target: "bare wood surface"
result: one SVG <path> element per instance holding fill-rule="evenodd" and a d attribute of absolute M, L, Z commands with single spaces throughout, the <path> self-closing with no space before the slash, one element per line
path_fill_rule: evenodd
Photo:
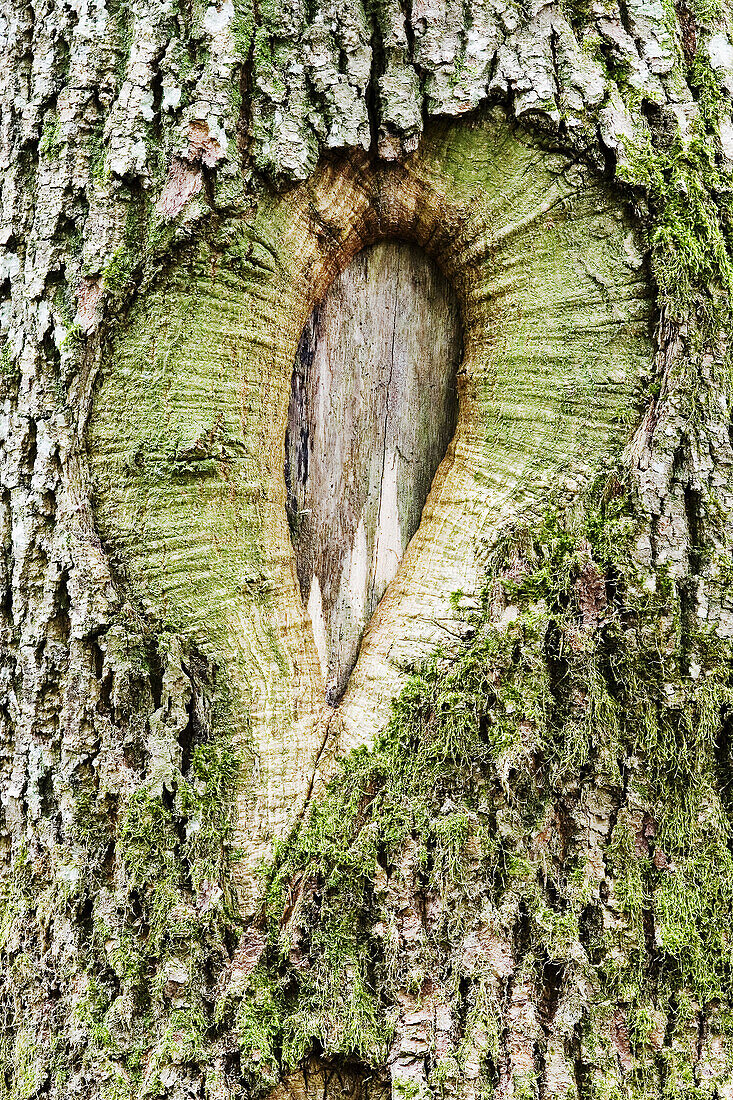
<path fill-rule="evenodd" d="M 408 666 L 456 642 L 457 617 L 452 594 L 460 589 L 469 602 L 483 576 L 483 554 L 500 525 L 541 506 L 549 492 L 577 493 L 617 438 L 617 419 L 650 359 L 647 290 L 633 228 L 610 195 L 585 171 L 510 135 L 496 119 L 436 133 L 409 164 L 395 170 L 357 160 L 325 166 L 312 181 L 264 204 L 256 223 L 243 222 L 226 263 L 204 253 L 192 268 L 168 276 L 132 313 L 106 361 L 88 432 L 98 529 L 123 563 L 130 585 L 171 625 L 226 671 L 223 711 L 252 765 L 240 781 L 235 845 L 244 853 L 236 873 L 244 905 L 253 904 L 259 886 L 252 870 L 327 780 L 335 756 L 374 739 L 384 727 Z M 302 599 L 286 510 L 285 441 L 294 364 L 301 336 L 314 307 L 365 246 L 408 238 L 436 260 L 457 291 L 464 328 L 457 427 L 430 488 L 418 528 L 362 639 L 359 656 L 337 710 L 323 702 L 326 687 L 309 617 Z"/>
<path fill-rule="evenodd" d="M 311 620 L 329 703 L 340 698 L 355 662 L 364 629 L 398 569 L 406 547 L 418 527 L 431 482 L 455 429 L 457 414 L 456 372 L 462 348 L 458 304 L 449 283 L 423 251 L 410 243 L 383 242 L 358 254 L 311 313 L 298 348 L 293 375 L 286 440 L 285 476 L 292 535 L 301 592 Z"/>

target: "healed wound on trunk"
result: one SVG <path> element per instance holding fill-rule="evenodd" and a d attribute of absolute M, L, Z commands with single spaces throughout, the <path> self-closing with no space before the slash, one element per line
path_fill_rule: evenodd
<path fill-rule="evenodd" d="M 131 307 L 108 349 L 88 431 L 97 527 L 123 565 L 131 596 L 198 647 L 217 668 L 216 726 L 247 752 L 239 789 L 235 846 L 244 853 L 238 876 L 243 904 L 253 904 L 258 888 L 253 869 L 316 792 L 334 754 L 371 741 L 383 730 L 407 670 L 458 636 L 455 592 L 470 599 L 485 575 L 484 553 L 501 525 L 540 506 L 550 492 L 575 492 L 617 444 L 620 418 L 651 359 L 648 290 L 635 226 L 610 192 L 590 172 L 507 131 L 498 118 L 439 128 L 405 166 L 386 166 L 356 157 L 324 164 L 308 183 L 262 202 L 255 221 L 234 220 L 214 244 L 200 243 Z M 321 443 L 344 487 L 316 465 L 309 445 L 309 487 L 335 522 L 320 549 L 306 532 L 330 528 L 308 517 L 311 505 L 298 494 L 290 445 L 290 495 L 285 479 L 285 438 L 299 439 L 301 428 L 288 428 L 294 365 L 303 374 L 299 343 L 316 306 L 320 365 L 311 382 L 339 404 L 338 445 Z M 397 415 L 398 402 L 378 391 L 379 375 L 363 391 L 364 407 L 395 410 L 394 423 L 360 428 L 354 386 L 362 371 L 385 369 L 378 316 L 395 319 L 387 330 L 416 350 L 413 382 L 399 381 L 412 415 Z M 424 290 L 408 289 L 415 254 L 396 240 L 424 249 L 453 286 L 461 310 L 462 338 L 455 431 L 444 396 L 432 397 L 423 372 L 448 387 L 458 337 L 442 326 L 449 309 L 437 273 L 420 275 Z M 386 582 L 375 534 L 396 511 L 404 556 L 380 600 L 378 578 Z M 320 655 L 314 638 L 312 576 L 318 576 L 323 617 Z M 362 514 L 364 525 L 359 593 L 348 592 Z M 379 256 L 399 254 L 399 303 L 394 303 L 397 269 L 378 278 Z M 396 453 L 391 514 L 385 503 L 390 442 Z M 411 441 L 399 435 L 409 430 L 420 445 L 420 460 L 410 465 Z M 348 679 L 336 709 L 323 700 L 342 686 Z M 347 609 L 343 632 L 330 611 Z M 431 367 L 421 345 L 435 350 Z"/>
<path fill-rule="evenodd" d="M 343 693 L 368 622 L 397 571 L 407 545 L 417 529 L 430 486 L 455 429 L 457 417 L 456 375 L 461 349 L 459 311 L 453 290 L 435 265 L 418 246 L 392 240 L 366 249 L 344 270 L 312 312 L 300 340 L 294 367 L 285 442 L 285 477 L 288 513 L 301 593 L 311 621 L 329 703 L 335 703 Z"/>

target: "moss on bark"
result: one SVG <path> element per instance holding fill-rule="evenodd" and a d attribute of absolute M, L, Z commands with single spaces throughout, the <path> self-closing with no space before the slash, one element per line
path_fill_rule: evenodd
<path fill-rule="evenodd" d="M 3 764 L 2 1094 L 13 1097 L 223 1096 L 328 1094 L 342 1080 L 356 1097 L 389 1072 L 398 1094 L 721 1098 L 730 1093 L 730 741 L 731 532 L 730 367 L 726 344 L 730 281 L 730 38 L 722 5 L 570 5 L 570 9 L 379 5 L 293 4 L 277 10 L 210 5 L 176 10 L 150 3 L 79 15 L 80 7 L 8 16 L 3 142 L 3 398 L 0 515 L 2 729 L 9 745 Z M 210 734 L 233 726 L 224 676 L 195 645 L 141 605 L 96 539 L 81 444 L 101 335 L 185 245 L 229 266 L 244 283 L 260 281 L 274 253 L 251 230 L 228 232 L 244 215 L 283 235 L 297 205 L 272 193 L 260 170 L 281 182 L 305 179 L 324 151 L 371 145 L 398 162 L 415 143 L 426 116 L 485 109 L 497 100 L 541 142 L 606 172 L 648 229 L 660 298 L 651 384 L 627 423 L 633 433 L 618 473 L 568 511 L 567 500 L 503 530 L 464 647 L 417 667 L 382 739 L 346 758 L 325 795 L 265 870 L 269 906 L 246 926 L 234 910 L 231 855 L 240 747 Z M 228 465 L 215 418 L 207 418 L 178 456 L 187 476 Z M 435 154 L 448 187 L 472 201 L 447 140 Z M 329 213 L 316 203 L 310 229 L 327 242 Z M 130 376 L 156 357 L 128 343 Z"/>

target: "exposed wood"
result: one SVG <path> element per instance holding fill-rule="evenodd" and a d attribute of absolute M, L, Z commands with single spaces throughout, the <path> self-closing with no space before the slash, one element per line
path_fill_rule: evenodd
<path fill-rule="evenodd" d="M 88 433 L 98 529 L 124 565 L 130 592 L 224 668 L 225 723 L 251 760 L 251 773 L 241 779 L 237 840 L 242 898 L 253 904 L 258 885 L 253 870 L 328 775 L 334 754 L 373 740 L 384 727 L 408 667 L 457 642 L 459 617 L 452 596 L 459 591 L 473 600 L 484 572 L 485 545 L 510 518 L 544 506 L 550 494 L 578 495 L 617 438 L 618 418 L 650 363 L 649 300 L 638 236 L 616 199 L 593 174 L 509 131 L 499 117 L 436 129 L 407 166 L 387 167 L 353 157 L 324 166 L 311 180 L 264 205 L 255 221 L 236 224 L 223 258 L 203 247 L 182 270 L 174 269 L 134 309 L 104 361 Z M 365 245 L 405 236 L 436 258 L 457 292 L 464 329 L 457 426 L 399 570 L 367 626 L 356 663 L 337 711 L 326 705 L 323 672 L 299 586 L 286 508 L 284 447 L 296 349 L 313 306 Z"/>
<path fill-rule="evenodd" d="M 456 373 L 461 353 L 460 321 L 457 300 L 445 278 L 419 247 L 393 242 L 367 248 L 352 261 L 311 314 L 299 344 L 293 375 L 286 439 L 285 474 L 288 508 L 301 593 L 311 620 L 329 703 L 340 698 L 355 662 L 364 629 L 387 588 L 417 527 L 433 478 L 454 431 L 457 417 Z"/>
<path fill-rule="evenodd" d="M 731 721 L 733 486 L 730 352 L 733 30 L 731 3 L 644 0 L 496 3 L 492 0 L 219 0 L 178 4 L 160 0 L 8 0 L 0 6 L 0 1088 L 1 1100 L 151 1100 L 378 1097 L 461 1100 L 733 1098 Z M 296 345 L 314 303 L 362 247 L 401 234 L 421 245 L 448 273 L 466 320 L 457 427 L 399 569 L 368 626 L 339 707 L 324 707 L 324 677 L 301 596 L 286 517 L 283 445 Z M 474 665 L 438 658 L 436 698 L 420 696 L 414 724 L 349 757 L 353 784 L 323 792 L 335 756 L 382 733 L 408 666 L 457 641 L 451 592 L 476 593 L 497 531 L 505 554 L 491 557 L 494 588 L 463 636 Z M 279 840 L 285 908 L 262 911 L 259 866 Z M 437 737 L 447 712 L 460 736 L 475 719 L 479 753 L 462 772 L 454 740 Z M 591 499 L 601 501 L 586 542 L 578 537 Z M 457 667 L 471 686 L 439 695 Z M 312 807 L 318 859 L 302 841 Z M 420 798 L 398 780 L 428 775 Z"/>

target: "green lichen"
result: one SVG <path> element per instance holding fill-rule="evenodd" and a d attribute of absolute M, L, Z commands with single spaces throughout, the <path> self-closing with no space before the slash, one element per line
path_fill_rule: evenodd
<path fill-rule="evenodd" d="M 564 965 L 579 942 L 599 974 L 597 1009 L 578 1029 L 586 1066 L 611 1064 L 604 1013 L 609 1004 L 623 1004 L 628 1021 L 635 1097 L 654 1095 L 665 1062 L 664 1096 L 698 1096 L 684 1045 L 700 1004 L 722 1034 L 730 1035 L 733 863 L 725 731 L 731 696 L 731 646 L 690 627 L 681 586 L 660 569 L 653 592 L 633 565 L 634 535 L 650 518 L 635 515 L 625 494 L 590 498 L 585 514 L 551 513 L 535 525 L 506 532 L 495 549 L 479 611 L 466 622 L 470 637 L 456 658 L 437 655 L 414 670 L 380 742 L 345 759 L 327 793 L 266 869 L 265 953 L 242 989 L 223 991 L 214 1005 L 197 987 L 196 976 L 210 965 L 225 969 L 240 931 L 230 878 L 233 799 L 242 762 L 227 739 L 196 745 L 185 773 L 175 766 L 163 784 L 146 778 L 114 814 L 89 783 L 76 792 L 70 835 L 81 860 L 48 895 L 36 890 L 44 874 L 21 849 L 3 899 L 2 944 L 37 913 L 46 928 L 54 913 L 92 911 L 85 973 L 93 974 L 75 1008 L 88 1066 L 103 1070 L 105 1097 L 163 1095 L 166 1067 L 206 1063 L 217 1043 L 234 1035 L 249 1092 L 266 1092 L 313 1050 L 382 1068 L 391 1039 L 398 990 L 419 997 L 437 951 L 446 961 L 446 989 L 469 1006 L 463 1045 L 434 1066 L 430 1086 L 449 1091 L 467 1056 L 468 1038 L 482 1033 L 486 1082 L 500 1061 L 503 1009 L 481 979 L 464 992 L 450 956 L 483 900 L 495 911 L 507 898 L 526 924 L 525 968 L 539 983 L 547 966 Z M 618 177 L 650 199 L 652 247 L 661 303 L 679 318 L 698 310 L 707 336 L 726 305 L 731 289 L 730 185 L 718 156 L 720 85 L 700 52 L 687 75 L 698 96 L 703 124 L 692 140 L 661 148 L 650 140 Z M 571 780 L 613 785 L 622 803 L 604 854 L 623 924 L 612 936 L 590 924 L 596 904 L 583 857 L 571 856 L 551 897 L 528 843 Z M 148 488 L 162 477 L 226 476 L 233 433 L 220 433 L 210 417 L 192 441 L 153 429 L 127 458 Z M 434 941 L 408 961 L 378 924 L 394 914 L 382 884 L 410 847 L 420 889 L 442 903 Z M 122 302 L 168 238 L 150 210 L 131 205 L 125 240 L 103 273 L 109 296 Z M 12 1098 L 32 1097 L 49 1073 L 62 1089 L 71 1054 L 43 1050 L 21 1029 L 14 1045 L 0 1038 Z M 601 621 L 580 630 L 579 590 L 590 560 L 603 578 L 609 602 Z M 288 92 L 277 69 L 284 57 L 261 27 L 254 38 L 254 64 L 277 98 Z M 124 890 L 116 916 L 104 904 L 111 844 L 123 870 Z M 626 1086 L 589 1068 L 583 1096 L 627 1097 Z M 117 8 L 120 81 L 133 35 L 131 11 Z M 29 952 L 13 956 L 13 980 L 21 990 L 40 980 Z M 263 277 L 254 238 L 239 251 L 243 273 L 256 282 Z M 51 158 L 62 151 L 56 116 L 47 115 L 40 150 Z M 624 797 L 635 784 L 653 819 L 641 828 Z M 238 6 L 235 33 L 241 50 L 250 50 L 251 12 Z M 171 346 L 136 360 L 164 377 Z M 653 1045 L 661 1011 L 671 1040 L 661 1055 Z M 517 612 L 499 627 L 493 609 L 498 601 Z M 571 5 L 576 26 L 587 23 L 587 5 Z M 531 1095 L 532 1082 L 518 1078 L 514 1093 Z M 718 15 L 711 5 L 693 5 L 708 20 Z M 178 984 L 165 976 L 169 967 L 187 977 Z M 276 162 L 263 154 L 257 164 L 266 171 Z M 276 4 L 262 15 L 277 24 Z M 126 368 L 141 349 L 129 346 Z M 659 939 L 648 944 L 650 921 Z M 703 671 L 691 676 L 693 655 Z M 622 66 L 611 75 L 623 86 Z M 136 1025 L 126 1031 L 129 1007 Z"/>
<path fill-rule="evenodd" d="M 12 350 L 7 340 L 0 343 L 0 387 L 6 392 L 14 388 L 18 383 L 20 379 L 20 373 L 18 364 L 12 354 Z"/>
<path fill-rule="evenodd" d="M 65 144 L 61 131 L 59 116 L 55 112 L 49 111 L 44 116 L 43 125 L 39 149 L 41 154 L 52 160 L 58 158 Z"/>
<path fill-rule="evenodd" d="M 173 233 L 172 227 L 164 222 L 147 195 L 131 198 L 128 204 L 123 239 L 107 262 L 102 271 L 103 284 L 108 300 L 120 304 L 127 300 L 134 288 L 138 287 L 145 276 L 152 277 L 161 256 L 169 249 Z M 156 162 L 159 174 L 163 172 L 163 162 L 158 158 Z"/>

